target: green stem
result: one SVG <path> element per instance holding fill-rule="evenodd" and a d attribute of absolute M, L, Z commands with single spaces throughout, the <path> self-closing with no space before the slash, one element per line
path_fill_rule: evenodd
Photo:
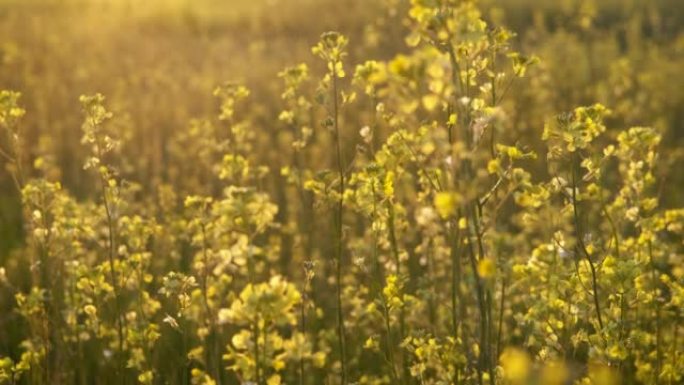
<path fill-rule="evenodd" d="M 602 319 L 602 314 L 600 306 L 598 288 L 598 283 L 596 269 L 586 246 L 584 243 L 584 235 L 580 226 L 579 213 L 577 199 L 577 168 L 578 159 L 576 153 L 574 157 L 575 160 L 571 166 L 572 168 L 572 201 L 574 222 L 577 241 L 576 251 L 580 251 L 585 257 L 589 265 L 591 273 L 593 298 L 595 310 L 600 329 L 603 330 L 604 326 Z M 600 334 L 603 335 L 602 331 Z"/>
<path fill-rule="evenodd" d="M 398 243 L 396 235 L 395 216 L 394 207 L 393 203 L 388 198 L 387 202 L 389 238 L 391 249 L 395 264 L 395 272 L 397 279 L 401 279 L 401 269 Z M 405 310 L 403 304 L 400 309 L 399 320 L 399 332 L 400 342 L 403 341 L 406 335 L 406 329 Z M 410 375 L 409 368 L 407 364 L 408 360 L 406 355 L 406 351 L 402 348 L 402 384 L 406 384 Z"/>
<path fill-rule="evenodd" d="M 336 261 L 336 284 L 337 318 L 338 349 L 340 354 L 341 370 L 340 377 L 341 381 L 341 385 L 347 385 L 346 337 L 343 314 L 342 299 L 342 268 L 343 246 L 343 219 L 344 213 L 343 209 L 345 185 L 345 171 L 342 150 L 339 122 L 338 84 L 338 79 L 335 69 L 337 64 L 333 61 L 332 69 L 330 73 L 332 81 L 333 105 L 333 120 L 334 136 L 336 147 L 336 157 L 339 180 L 338 197 L 336 217 L 336 253 L 335 257 Z"/>
<path fill-rule="evenodd" d="M 118 355 L 118 374 L 122 385 L 126 383 L 124 372 L 125 365 L 123 356 L 124 352 L 123 346 L 124 344 L 124 320 L 122 310 L 119 286 L 118 285 L 118 279 L 115 268 L 115 226 L 112 211 L 111 204 L 108 197 L 108 181 L 103 172 L 98 170 L 101 184 L 103 204 L 105 209 L 108 232 L 108 261 L 110 269 L 110 276 L 115 298 L 115 311 L 117 315 L 117 328 L 118 346 L 119 350 Z M 97 158 L 102 160 L 102 145 L 100 137 L 96 137 L 95 149 Z"/>
<path fill-rule="evenodd" d="M 255 361 L 255 365 L 256 385 L 262 385 L 261 375 L 261 371 L 259 342 L 259 336 L 260 332 L 259 329 L 259 325 L 258 314 L 253 322 L 254 345 Z"/>
<path fill-rule="evenodd" d="M 654 375 L 655 384 L 661 384 L 659 379 L 662 366 L 662 351 L 661 347 L 662 343 L 662 333 L 660 301 L 659 295 L 659 291 L 656 287 L 656 296 L 655 300 L 656 316 L 655 322 L 656 334 L 656 365 Z M 652 242 L 648 241 L 648 251 L 652 276 L 653 283 L 657 285 L 658 281 L 656 268 L 653 253 Z"/>
<path fill-rule="evenodd" d="M 491 294 L 489 290 L 484 284 L 476 269 L 474 272 L 475 276 L 476 288 L 480 294 L 478 294 L 478 303 L 480 307 L 481 319 L 481 327 L 485 328 L 481 332 L 481 338 L 482 342 L 481 351 L 483 354 L 483 360 L 490 377 L 490 384 L 494 385 L 496 381 L 494 374 L 494 368 L 492 360 L 491 329 L 492 325 L 491 318 Z M 473 227 L 478 247 L 478 252 L 480 260 L 486 259 L 480 223 L 482 215 L 481 210 L 481 206 L 474 204 L 472 210 Z M 479 199 L 474 202 L 479 202 Z"/>

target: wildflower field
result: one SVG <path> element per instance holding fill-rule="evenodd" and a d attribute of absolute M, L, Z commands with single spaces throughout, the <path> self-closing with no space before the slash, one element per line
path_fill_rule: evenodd
<path fill-rule="evenodd" d="M 684 385 L 684 2 L 673 0 L 0 0 L 0 385 L 281 385 Z"/>

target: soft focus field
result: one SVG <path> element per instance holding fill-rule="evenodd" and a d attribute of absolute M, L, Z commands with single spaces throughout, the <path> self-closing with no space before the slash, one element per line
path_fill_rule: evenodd
<path fill-rule="evenodd" d="M 677 0 L 142 0 L 0 0 L 0 273 L 0 384 L 374 384 L 422 385 L 471 384 L 681 384 L 684 380 L 684 172 L 684 4 Z"/>

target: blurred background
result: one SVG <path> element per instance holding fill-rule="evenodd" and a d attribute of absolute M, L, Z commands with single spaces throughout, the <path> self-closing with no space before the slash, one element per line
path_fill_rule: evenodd
<path fill-rule="evenodd" d="M 125 139 L 122 175 L 141 184 L 142 189 L 152 190 L 161 183 L 182 186 L 183 172 L 173 169 L 181 158 L 193 162 L 193 154 L 179 154 L 176 138 L 194 119 L 215 114 L 218 106 L 211 92 L 215 86 L 228 80 L 240 81 L 253 91 L 250 100 L 259 100 L 251 108 L 253 127 L 261 133 L 257 156 L 274 170 L 279 170 L 279 128 L 277 122 L 282 84 L 276 75 L 283 67 L 304 62 L 323 72 L 309 50 L 322 31 L 337 30 L 350 37 L 349 66 L 370 59 L 386 59 L 406 50 L 404 18 L 408 0 L 0 0 L 0 88 L 20 91 L 27 114 L 22 123 L 26 152 L 24 161 L 29 164 L 39 157 L 44 160 L 43 172 L 82 199 L 92 195 L 93 188 L 82 168 L 85 150 L 80 143 L 82 118 L 78 95 L 103 92 L 116 116 L 116 128 Z M 684 8 L 679 0 L 482 0 L 482 6 L 488 19 L 518 32 L 516 43 L 523 52 L 536 54 L 543 60 L 531 82 L 509 97 L 516 107 L 512 115 L 520 135 L 541 132 L 544 119 L 578 105 L 600 101 L 615 111 L 613 126 L 650 125 L 662 130 L 669 153 L 682 149 L 684 133 Z M 0 168 L 0 264 L 21 239 L 20 205 L 7 171 Z M 684 195 L 666 192 L 684 185 L 683 173 L 672 172 L 663 188 L 664 204 L 681 205 Z"/>

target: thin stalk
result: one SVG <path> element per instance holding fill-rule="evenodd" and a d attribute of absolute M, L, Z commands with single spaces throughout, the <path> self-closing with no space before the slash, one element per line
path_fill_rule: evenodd
<path fill-rule="evenodd" d="M 505 298 L 506 295 L 507 281 L 505 278 L 501 283 L 500 298 L 499 317 L 497 329 L 496 355 L 495 357 L 499 357 L 501 353 L 501 345 L 503 333 L 503 326 Z"/>
<path fill-rule="evenodd" d="M 21 159 L 20 144 L 18 141 L 13 149 L 14 156 L 10 155 L 10 153 L 5 151 L 0 148 L 0 155 L 4 157 L 9 164 L 14 163 L 16 166 L 16 170 L 9 173 L 16 188 L 17 192 L 21 195 L 23 188 L 23 173 L 21 163 Z M 8 139 L 11 143 L 12 138 L 8 131 Z"/>
<path fill-rule="evenodd" d="M 124 339 L 123 332 L 123 323 L 121 311 L 120 296 L 115 268 L 114 255 L 114 227 L 113 220 L 107 196 L 106 190 L 103 190 L 103 200 L 106 212 L 108 231 L 108 242 L 109 246 L 108 250 L 108 260 L 110 267 L 110 279 L 111 277 L 115 298 L 115 310 L 117 314 L 117 330 L 119 353 L 119 374 L 121 377 L 121 382 L 125 383 L 123 374 L 124 368 L 124 364 L 122 356 L 124 351 L 123 346 Z"/>
<path fill-rule="evenodd" d="M 482 302 L 478 297 L 478 303 L 480 307 L 481 318 L 481 327 L 484 327 L 484 332 L 481 330 L 482 343 L 481 350 L 484 354 L 484 362 L 490 377 L 490 384 L 495 384 L 496 380 L 494 373 L 494 369 L 492 361 L 491 330 L 491 294 L 488 288 L 483 283 L 476 269 L 474 272 L 477 290 L 482 292 Z M 480 221 L 482 216 L 481 209 L 481 205 L 473 206 L 472 210 L 473 226 L 477 242 L 480 260 L 485 259 L 485 254 L 481 228 L 480 227 Z M 482 318 L 485 318 L 483 323 Z"/>
<path fill-rule="evenodd" d="M 484 347 L 486 342 L 486 336 L 485 332 L 486 324 L 486 313 L 484 309 L 484 296 L 480 279 L 477 270 L 477 264 L 475 252 L 473 247 L 472 240 L 468 239 L 469 260 L 472 271 L 475 278 L 476 293 L 480 315 L 480 353 L 478 359 L 477 372 L 478 384 L 483 385 L 483 368 L 485 357 L 485 351 Z"/>
<path fill-rule="evenodd" d="M 46 295 L 44 299 L 45 312 L 47 319 L 45 320 L 46 336 L 45 342 L 47 349 L 44 359 L 44 376 L 47 383 L 59 382 L 59 375 L 53 378 L 52 374 L 58 365 L 58 359 L 59 327 L 58 322 L 59 312 L 56 307 L 56 300 L 57 294 L 54 289 L 50 277 L 50 268 L 49 264 L 50 260 L 49 246 L 51 234 L 50 230 L 50 226 L 47 221 L 47 212 L 42 218 L 40 226 L 48 231 L 45 238 L 38 241 L 36 246 L 38 250 L 39 258 L 40 276 L 39 281 L 42 288 L 46 291 Z M 38 205 L 43 212 L 46 205 L 41 196 L 41 201 Z"/>
<path fill-rule="evenodd" d="M 347 385 L 346 337 L 342 304 L 342 267 L 343 245 L 343 207 L 344 201 L 343 197 L 345 189 L 345 175 L 339 123 L 338 82 L 337 74 L 335 71 L 336 63 L 333 63 L 331 72 L 333 101 L 333 120 L 334 136 L 336 147 L 336 157 L 339 181 L 338 197 L 336 217 L 336 266 L 336 273 L 337 321 L 338 347 L 341 364 L 341 385 Z"/>
<path fill-rule="evenodd" d="M 598 283 L 596 269 L 589 253 L 583 240 L 584 236 L 580 226 L 579 214 L 576 193 L 577 195 L 577 156 L 575 156 L 575 161 L 572 165 L 572 201 L 575 229 L 577 240 L 576 251 L 581 251 L 584 255 L 590 267 L 592 283 L 592 288 L 595 310 L 600 329 L 603 330 L 604 326 L 602 319 L 602 314 L 600 306 L 598 288 Z"/>
<path fill-rule="evenodd" d="M 493 76 L 491 80 L 491 101 L 492 107 L 495 107 L 497 103 L 497 87 L 496 89 L 497 70 L 496 63 L 497 53 L 495 49 L 492 49 L 491 53 L 491 57 L 492 67 Z M 493 125 L 490 130 L 490 153 L 493 159 L 495 156 L 495 130 Z"/>
<path fill-rule="evenodd" d="M 307 323 L 306 312 L 309 301 L 309 295 L 311 283 L 311 276 L 309 272 L 310 267 L 305 264 L 304 267 L 304 286 L 302 292 L 302 300 L 300 308 L 300 333 L 302 333 L 302 336 L 306 336 L 307 328 Z M 303 354 L 300 354 L 299 361 L 299 384 L 304 385 L 305 361 Z"/>
<path fill-rule="evenodd" d="M 678 354 L 677 352 L 679 352 L 678 347 L 679 334 L 680 316 L 679 310 L 676 311 L 674 326 L 673 324 L 673 337 L 672 350 L 670 354 L 672 367 L 675 367 Z M 672 383 L 670 380 L 670 384 Z"/>
<path fill-rule="evenodd" d="M 451 325 L 454 331 L 454 336 L 458 338 L 458 333 L 461 326 L 461 320 L 458 315 L 458 304 L 461 300 L 458 295 L 459 295 L 461 283 L 461 264 L 458 257 L 459 247 L 461 243 L 461 238 L 460 231 L 456 230 L 455 235 L 451 228 L 449 232 L 451 247 Z"/>
<path fill-rule="evenodd" d="M 625 324 L 626 302 L 624 297 L 625 293 L 620 293 L 620 303 L 619 328 L 618 343 L 622 343 L 625 333 Z M 619 372 L 622 376 L 624 373 L 624 360 L 619 362 L 618 367 Z M 628 352 L 628 357 L 630 355 Z"/>
<path fill-rule="evenodd" d="M 655 321 L 656 333 L 656 367 L 654 373 L 655 384 L 660 384 L 659 376 L 660 376 L 662 365 L 662 347 L 661 349 L 662 342 L 661 307 L 659 301 L 660 299 L 658 294 L 656 297 L 656 317 Z M 653 282 L 658 283 L 657 274 L 653 253 L 652 242 L 648 241 L 648 250 Z"/>
<path fill-rule="evenodd" d="M 389 239 L 392 253 L 395 264 L 395 273 L 398 279 L 401 279 L 400 274 L 401 274 L 399 252 L 398 244 L 396 234 L 394 204 L 389 200 L 387 200 L 388 218 Z M 402 304 L 400 309 L 399 320 L 399 333 L 400 341 L 404 340 L 406 331 L 405 310 Z M 402 348 L 402 384 L 406 384 L 410 375 L 407 363 L 406 351 Z"/>
<path fill-rule="evenodd" d="M 262 385 L 261 376 L 261 371 L 259 341 L 259 333 L 260 335 L 259 326 L 259 321 L 257 314 L 253 323 L 254 345 L 255 362 L 255 366 L 256 384 L 258 385 Z"/>
<path fill-rule="evenodd" d="M 432 293 L 437 293 L 438 289 L 436 282 L 435 264 L 434 257 L 434 245 L 431 238 L 428 242 L 425 254 L 427 262 L 427 272 L 431 283 L 430 285 L 431 293 L 427 296 L 430 327 L 431 333 L 436 336 L 437 322 L 437 305 L 435 301 L 435 295 Z"/>
<path fill-rule="evenodd" d="M 1 148 L 0 149 L 0 156 L 4 157 L 8 162 L 13 162 L 13 158 L 9 155 L 9 153 L 5 151 Z"/>
<path fill-rule="evenodd" d="M 304 336 L 306 332 L 306 303 L 307 299 L 306 288 L 305 288 L 302 299 L 302 303 L 300 307 L 300 331 Z M 299 385 L 304 385 L 304 378 L 305 364 L 303 355 L 300 352 L 299 363 Z"/>
<path fill-rule="evenodd" d="M 118 356 L 118 372 L 122 384 L 126 384 L 124 373 L 124 369 L 125 365 L 123 357 L 124 349 L 123 350 L 124 338 L 124 321 L 121 304 L 120 293 L 118 285 L 118 279 L 115 268 L 115 226 L 112 214 L 112 211 L 107 192 L 108 181 L 103 172 L 98 172 L 100 179 L 102 191 L 102 197 L 105 210 L 108 232 L 108 261 L 110 268 L 110 276 L 115 298 L 115 311 L 117 314 L 117 332 L 119 353 Z M 102 159 L 102 145 L 100 137 L 97 136 L 95 149 L 98 159 Z"/>
<path fill-rule="evenodd" d="M 457 230 L 456 243 L 451 242 L 452 276 L 454 276 L 452 280 L 452 311 L 452 317 L 458 317 L 458 320 L 454 320 L 454 326 L 457 338 L 459 330 L 467 326 L 460 321 L 466 317 L 467 306 L 464 300 L 461 290 L 461 285 L 462 277 L 461 266 L 458 255 L 461 241 L 459 235 L 460 230 Z M 460 66 L 453 45 L 449 44 L 448 51 L 451 67 L 451 80 L 454 87 L 458 87 L 461 95 L 468 97 L 469 93 L 468 78 L 466 77 L 465 82 L 461 79 L 460 72 Z M 452 160 L 456 160 L 456 155 L 454 151 L 454 144 L 456 140 L 456 136 L 452 132 L 453 126 L 448 124 L 448 136 L 451 149 L 451 154 Z M 469 114 L 467 110 L 462 124 L 466 129 L 465 138 L 468 145 L 471 143 Z M 466 330 L 462 330 L 461 333 L 467 356 L 471 356 L 469 348 L 468 335 Z M 466 235 L 463 239 L 469 246 L 471 253 L 471 263 L 474 262 L 474 254 L 472 248 L 472 243 Z M 467 160 L 464 160 L 464 170 L 467 178 L 471 175 L 470 164 Z M 481 365 L 476 366 L 477 372 L 478 384 L 482 385 L 482 378 Z M 457 368 L 454 377 L 454 384 L 458 383 L 459 374 Z M 452 164 L 453 180 L 457 181 L 457 176 Z M 458 315 L 455 306 L 456 300 L 458 300 Z M 454 105 L 458 108 L 458 102 L 454 99 Z M 468 69 L 468 64 L 466 59 L 466 76 Z M 476 280 L 477 278 L 476 266 L 474 271 Z M 478 294 L 478 300 L 482 299 Z"/>
<path fill-rule="evenodd" d="M 143 286 L 145 281 L 144 280 L 144 267 L 142 263 L 141 263 L 138 270 L 138 310 L 143 320 L 148 320 L 148 316 L 146 315 L 145 310 L 143 305 L 144 301 L 144 293 L 145 291 Z M 149 356 L 153 354 L 153 352 L 147 350 L 153 350 L 148 348 L 149 342 L 148 335 L 144 330 L 142 336 L 142 344 L 144 348 L 144 355 L 148 365 L 150 360 Z"/>
<path fill-rule="evenodd" d="M 181 380 L 183 385 L 189 385 L 189 378 L 188 374 L 189 370 L 189 361 L 187 356 L 188 338 L 189 331 L 187 327 L 187 322 L 180 318 L 182 324 L 181 329 L 182 336 L 181 334 L 182 355 Z"/>
<path fill-rule="evenodd" d="M 219 350 L 217 346 L 218 342 L 215 318 L 208 299 L 209 260 L 208 249 L 208 243 L 206 231 L 206 226 L 203 222 L 201 225 L 202 237 L 202 255 L 203 261 L 202 280 L 201 284 L 203 303 L 207 317 L 206 326 L 210 329 L 206 337 L 207 338 L 205 352 L 205 358 L 208 372 L 212 372 L 215 379 L 219 385 L 221 384 L 220 363 L 214 363 L 214 358 L 218 353 Z"/>
<path fill-rule="evenodd" d="M 399 382 L 399 376 L 396 370 L 393 349 L 392 329 L 391 327 L 389 309 L 387 303 L 383 299 L 383 308 L 385 324 L 386 332 L 386 345 L 387 353 L 389 364 L 391 368 L 391 375 L 396 384 Z"/>
<path fill-rule="evenodd" d="M 495 380 L 491 358 L 491 348 L 488 338 L 491 334 L 489 318 L 490 314 L 487 297 L 482 281 L 477 272 L 477 258 L 472 244 L 473 240 L 468 237 L 467 241 L 469 246 L 470 262 L 475 281 L 478 305 L 480 313 L 480 350 L 479 365 L 477 366 L 478 382 L 481 385 L 483 380 L 482 373 L 485 363 L 489 373 L 490 379 L 490 383 L 493 384 Z M 450 45 L 448 50 L 452 69 L 452 83 L 460 85 L 461 90 L 461 94 L 468 98 L 470 97 L 469 76 L 469 62 L 466 56 L 465 65 L 465 80 L 462 82 L 459 75 L 459 65 L 452 45 Z M 484 258 L 484 251 L 481 233 L 479 229 L 479 220 L 474 203 L 470 209 L 471 213 L 469 216 L 471 221 L 476 227 L 472 229 L 478 243 L 480 258 Z M 474 142 L 474 133 L 471 127 L 471 120 L 470 109 L 466 109 L 464 119 L 466 145 L 470 148 Z M 464 160 L 464 169 L 467 178 L 471 179 L 473 174 L 471 162 Z M 475 202 L 479 203 L 479 196 Z M 466 51 L 465 56 L 469 55 Z M 452 140 L 450 132 L 450 140 Z"/>
<path fill-rule="evenodd" d="M 619 260 L 621 259 L 620 254 L 620 239 L 618 230 L 615 222 L 609 212 L 606 204 L 603 198 L 603 195 L 600 191 L 599 196 L 602 210 L 608 221 L 610 225 L 612 234 L 615 244 L 614 249 L 616 254 L 616 258 Z"/>
<path fill-rule="evenodd" d="M 263 355 L 266 360 L 268 360 L 268 351 L 267 351 L 269 344 L 268 338 L 269 334 L 267 321 L 268 320 L 264 319 L 264 323 L 263 338 L 264 341 L 263 346 Z M 268 376 L 267 370 L 268 366 L 267 366 L 263 368 L 262 377 L 267 380 Z"/>
<path fill-rule="evenodd" d="M 384 326 L 386 335 L 385 342 L 385 359 L 390 369 L 390 375 L 394 383 L 399 383 L 399 377 L 395 366 L 395 362 L 393 350 L 392 328 L 391 327 L 389 309 L 382 291 L 382 282 L 386 282 L 382 271 L 380 261 L 378 257 L 378 243 L 376 234 L 372 227 L 372 223 L 377 216 L 377 207 L 375 181 L 371 181 L 371 189 L 373 198 L 373 208 L 371 220 L 371 229 L 373 240 L 372 254 L 374 274 L 375 280 L 371 282 L 371 286 L 375 292 L 375 294 L 381 302 L 383 313 Z"/>
<path fill-rule="evenodd" d="M 87 366 L 83 350 L 83 342 L 81 338 L 77 336 L 77 358 L 81 364 L 74 366 L 75 373 L 74 374 L 74 382 L 78 377 L 78 385 L 86 385 L 86 371 Z M 71 284 L 69 287 L 70 289 L 72 300 L 76 299 L 75 298 L 75 285 Z"/>
<path fill-rule="evenodd" d="M 462 239 L 460 232 L 455 221 L 452 221 L 449 231 L 450 243 L 450 253 L 452 269 L 451 270 L 451 311 L 453 334 L 455 339 L 459 339 L 459 335 L 463 334 L 465 339 L 465 333 L 461 333 L 463 313 L 461 309 L 464 305 L 461 289 L 461 280 L 462 278 L 461 263 L 459 256 Z M 456 385 L 459 383 L 460 369 L 454 365 L 453 383 Z M 455 235 L 453 228 L 456 227 Z"/>

